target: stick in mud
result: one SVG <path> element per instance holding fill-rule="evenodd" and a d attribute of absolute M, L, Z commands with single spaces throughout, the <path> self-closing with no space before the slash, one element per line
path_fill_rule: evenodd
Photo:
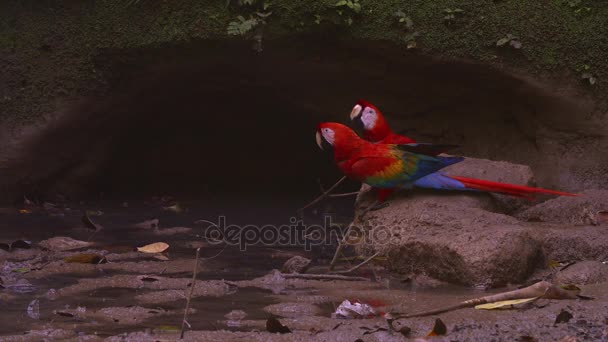
<path fill-rule="evenodd" d="M 362 262 L 354 266 L 349 269 L 340 271 L 335 271 L 331 273 L 338 274 L 344 274 L 353 272 L 372 261 L 375 258 L 380 255 L 380 252 L 377 252 L 373 254 L 373 255 L 366 259 Z"/>
<path fill-rule="evenodd" d="M 474 307 L 478 305 L 510 300 L 531 298 L 560 299 L 574 299 L 578 298 L 579 290 L 566 290 L 561 288 L 546 281 L 541 281 L 530 286 L 524 288 L 468 300 L 448 307 L 410 314 L 392 314 L 393 319 L 419 317 L 439 314 L 464 308 Z"/>
<path fill-rule="evenodd" d="M 293 279 L 318 280 L 333 280 L 356 281 L 370 281 L 370 279 L 363 277 L 346 276 L 342 275 L 332 274 L 309 274 L 291 273 L 287 274 L 282 272 L 282 276 L 287 279 Z"/>
<path fill-rule="evenodd" d="M 331 262 L 330 261 L 329 270 L 331 271 L 333 270 L 342 251 L 344 247 L 347 243 L 346 242 L 348 236 L 352 228 L 359 220 L 361 218 L 368 212 L 377 206 L 379 202 L 374 200 L 374 203 L 363 210 L 359 215 L 355 214 L 355 216 L 349 225 L 341 241 L 339 241 L 335 252 Z"/>
<path fill-rule="evenodd" d="M 185 329 L 187 322 L 187 318 L 190 306 L 191 297 L 192 297 L 196 283 L 196 278 L 198 267 L 200 252 L 200 246 L 196 251 L 196 257 L 193 272 L 193 276 L 190 291 L 187 300 L 183 318 L 181 330 L 180 339 L 184 338 Z"/>

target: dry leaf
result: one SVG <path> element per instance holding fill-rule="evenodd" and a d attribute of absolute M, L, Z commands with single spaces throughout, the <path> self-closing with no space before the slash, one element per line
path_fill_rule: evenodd
<path fill-rule="evenodd" d="M 162 254 L 156 254 L 158 255 L 154 255 L 154 258 L 162 261 L 166 261 L 171 260 L 168 257 Z"/>
<path fill-rule="evenodd" d="M 178 214 L 179 214 L 183 212 L 183 208 L 177 203 L 174 204 L 174 205 L 166 207 L 162 207 L 163 210 L 171 212 Z"/>
<path fill-rule="evenodd" d="M 83 248 L 93 245 L 93 243 L 73 239 L 69 237 L 54 237 L 40 242 L 38 246 L 54 251 L 65 251 Z"/>
<path fill-rule="evenodd" d="M 554 323 L 555 324 L 566 323 L 570 321 L 573 317 L 573 315 L 569 312 L 565 310 L 562 309 L 560 313 L 558 314 Z"/>
<path fill-rule="evenodd" d="M 68 263 L 75 263 L 96 264 L 107 263 L 107 261 L 105 257 L 97 254 L 87 253 L 81 253 L 64 258 L 64 261 Z"/>
<path fill-rule="evenodd" d="M 32 211 L 27 209 L 20 209 L 19 212 L 21 214 L 28 214 L 32 213 Z"/>
<path fill-rule="evenodd" d="M 148 253 L 161 253 L 168 249 L 169 247 L 170 246 L 166 243 L 162 242 L 158 242 L 136 248 L 139 252 Z"/>
<path fill-rule="evenodd" d="M 441 319 L 437 318 L 435 322 L 434 326 L 432 330 L 427 336 L 437 336 L 446 335 L 447 333 L 447 328 Z"/>
<path fill-rule="evenodd" d="M 531 297 L 533 298 L 528 298 L 511 300 L 499 301 L 497 302 L 478 305 L 475 306 L 475 309 L 493 310 L 494 309 L 502 308 L 508 306 L 510 306 L 531 302 L 541 297 Z"/>
<path fill-rule="evenodd" d="M 266 323 L 266 330 L 271 333 L 282 333 L 280 334 L 287 333 L 291 333 L 291 331 L 288 327 L 283 325 L 279 320 L 273 317 L 269 317 Z"/>

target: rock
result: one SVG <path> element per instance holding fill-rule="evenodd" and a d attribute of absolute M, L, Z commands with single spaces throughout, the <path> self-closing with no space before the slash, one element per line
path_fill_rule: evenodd
<path fill-rule="evenodd" d="M 365 243 L 355 247 L 362 248 L 370 248 L 388 256 L 388 266 L 391 271 L 403 274 L 425 274 L 436 279 L 452 283 L 483 286 L 499 286 L 512 282 L 519 282 L 524 280 L 542 260 L 541 247 L 537 241 L 533 240 L 525 227 L 521 225 L 517 219 L 509 216 L 484 210 L 488 205 L 487 200 L 478 194 L 442 193 L 435 191 L 405 193 L 392 200 L 389 207 L 368 213 L 365 217 L 365 228 L 370 230 Z M 365 194 L 358 203 L 371 202 L 372 194 Z"/>
<path fill-rule="evenodd" d="M 54 251 L 65 251 L 83 248 L 88 247 L 93 245 L 93 243 L 84 241 L 76 240 L 69 237 L 54 237 L 40 242 L 37 244 L 43 248 L 48 249 Z"/>
<path fill-rule="evenodd" d="M 285 262 L 282 268 L 282 273 L 305 273 L 307 270 L 312 260 L 299 256 L 294 256 Z"/>
<path fill-rule="evenodd" d="M 564 225 L 537 223 L 528 224 L 528 230 L 533 239 L 540 243 L 546 260 L 564 261 L 581 260 L 608 260 L 608 235 L 606 226 L 573 226 L 569 224 Z"/>
<path fill-rule="evenodd" d="M 516 164 L 504 161 L 494 161 L 485 159 L 471 158 L 466 158 L 464 161 L 450 166 L 443 170 L 446 174 L 451 175 L 485 180 L 520 185 L 531 186 L 535 186 L 535 182 L 533 173 L 530 167 L 526 165 Z M 503 213 L 511 213 L 526 207 L 530 205 L 529 201 L 510 196 L 497 194 L 490 194 Z"/>
<path fill-rule="evenodd" d="M 608 190 L 586 190 L 576 197 L 564 196 L 558 197 L 536 205 L 524 211 L 517 215 L 518 218 L 528 221 L 578 225 L 595 225 L 608 224 L 607 220 L 601 212 L 608 211 Z"/>
<path fill-rule="evenodd" d="M 244 319 L 247 315 L 243 310 L 232 310 L 224 316 L 226 319 L 231 320 L 240 320 Z"/>
<path fill-rule="evenodd" d="M 598 261 L 582 261 L 574 264 L 557 273 L 554 278 L 554 281 L 559 284 L 570 285 L 570 284 L 577 285 L 586 285 L 599 283 L 608 281 L 608 265 Z"/>
<path fill-rule="evenodd" d="M 265 306 L 263 310 L 274 315 L 283 317 L 296 318 L 304 316 L 313 316 L 318 314 L 321 312 L 320 308 L 315 305 L 311 304 L 298 302 L 296 303 L 281 303 Z"/>

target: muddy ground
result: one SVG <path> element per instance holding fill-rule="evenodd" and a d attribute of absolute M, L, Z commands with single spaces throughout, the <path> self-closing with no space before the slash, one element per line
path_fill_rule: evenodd
<path fill-rule="evenodd" d="M 433 316 L 398 320 L 393 324 L 398 330 L 407 325 L 411 330 L 406 336 L 389 328 L 384 313 L 411 313 L 444 307 L 469 299 L 514 288 L 512 283 L 490 291 L 448 284 L 425 275 L 388 274 L 379 259 L 351 274 L 364 280 L 313 280 L 293 278 L 278 271 L 286 260 L 296 255 L 313 259 L 307 274 L 325 273 L 334 248 L 325 246 L 306 252 L 302 246 L 250 246 L 245 252 L 236 247 L 202 240 L 202 227 L 194 222 L 202 217 L 195 203 L 181 204 L 189 210 L 179 213 L 168 212 L 159 206 L 124 207 L 124 203 L 106 203 L 89 212 L 91 220 L 103 229 L 96 231 L 81 222 L 82 211 L 66 209 L 67 204 L 53 210 L 34 207 L 20 213 L 14 208 L 3 208 L 1 221 L 4 242 L 12 243 L 8 251 L 0 250 L 0 276 L 2 280 L 0 321 L 12 323 L 0 326 L 0 341 L 79 340 L 138 341 L 175 340 L 179 338 L 183 313 L 192 282 L 195 249 L 201 247 L 202 253 L 188 318 L 191 327 L 185 332 L 185 341 L 401 341 L 427 337 L 438 317 L 447 326 L 447 334 L 431 339 L 451 341 L 483 340 L 504 341 L 524 340 L 555 341 L 570 336 L 579 340 L 608 340 L 608 300 L 605 289 L 607 284 L 604 264 L 584 262 L 538 270 L 534 277 L 547 279 L 548 272 L 565 281 L 575 281 L 590 300 L 539 300 L 507 310 L 484 311 L 468 308 Z M 344 299 L 372 304 L 378 316 L 358 319 L 332 318 L 332 314 Z M 133 249 L 154 242 L 167 242 L 171 247 L 164 253 L 142 253 Z M 267 332 L 266 323 L 272 315 L 292 332 L 283 334 Z M 564 309 L 574 316 L 567 322 L 555 324 L 556 318 Z M 54 237 L 68 237 L 88 243 L 80 248 L 69 250 L 74 241 Z M 95 255 L 97 259 L 85 258 L 84 254 Z M 75 260 L 96 262 L 78 264 Z"/>

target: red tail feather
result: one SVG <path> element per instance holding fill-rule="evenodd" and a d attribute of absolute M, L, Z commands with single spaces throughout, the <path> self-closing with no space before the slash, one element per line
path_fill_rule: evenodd
<path fill-rule="evenodd" d="M 541 193 L 568 196 L 579 196 L 576 194 L 544 189 L 525 186 L 502 183 L 477 179 L 455 176 L 449 176 L 449 177 L 459 181 L 469 188 L 483 191 L 499 193 L 518 197 L 522 197 L 532 199 L 532 194 Z"/>

